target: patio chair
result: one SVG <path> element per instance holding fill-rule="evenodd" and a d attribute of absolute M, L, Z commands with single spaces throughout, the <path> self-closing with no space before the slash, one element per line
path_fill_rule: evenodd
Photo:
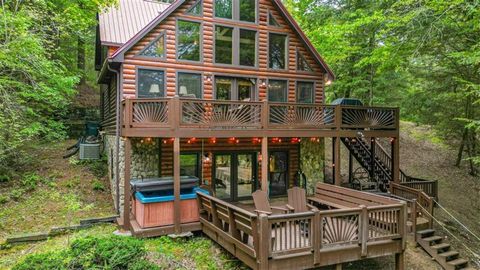
<path fill-rule="evenodd" d="M 316 207 L 307 203 L 306 193 L 305 189 L 303 189 L 299 187 L 294 187 L 287 190 L 288 200 L 288 204 L 285 206 L 296 213 L 306 212 L 311 211 L 318 208 L 316 208 Z"/>
<path fill-rule="evenodd" d="M 253 191 L 252 195 L 254 203 L 255 209 L 254 211 L 258 214 L 265 214 L 269 215 L 273 214 L 274 210 L 278 212 L 284 213 L 288 213 L 289 209 L 285 207 L 283 207 L 271 206 L 268 199 L 268 193 L 262 190 L 258 190 L 254 192 Z"/>

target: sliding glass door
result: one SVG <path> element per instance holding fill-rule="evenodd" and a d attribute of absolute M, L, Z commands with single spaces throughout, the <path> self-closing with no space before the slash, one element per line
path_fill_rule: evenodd
<path fill-rule="evenodd" d="M 236 201 L 241 199 L 250 198 L 252 193 L 256 188 L 256 165 L 255 163 L 256 153 L 219 153 L 214 155 L 213 173 L 214 179 L 214 184 L 216 195 L 218 198 L 230 201 Z"/>

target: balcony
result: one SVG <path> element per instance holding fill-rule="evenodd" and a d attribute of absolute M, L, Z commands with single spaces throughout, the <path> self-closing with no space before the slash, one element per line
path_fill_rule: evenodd
<path fill-rule="evenodd" d="M 122 135 L 129 137 L 243 137 L 308 137 L 312 136 L 325 137 L 354 137 L 359 135 L 379 137 L 395 136 L 398 132 L 399 121 L 399 109 L 390 107 L 374 107 L 312 104 L 258 102 L 254 101 L 233 101 L 175 98 L 137 99 L 127 99 L 123 101 Z"/>

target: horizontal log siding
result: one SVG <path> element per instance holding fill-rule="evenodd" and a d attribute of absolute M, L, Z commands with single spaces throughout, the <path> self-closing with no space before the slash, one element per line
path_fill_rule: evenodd
<path fill-rule="evenodd" d="M 307 50 L 298 36 L 291 28 L 269 0 L 259 0 L 259 24 L 257 25 L 213 18 L 212 10 L 213 0 L 203 0 L 204 17 L 189 16 L 184 14 L 185 10 L 195 1 L 190 0 L 180 7 L 127 52 L 125 56 L 125 61 L 123 67 L 123 89 L 125 98 L 136 97 L 136 67 L 150 67 L 161 68 L 166 71 L 166 82 L 167 96 L 174 96 L 176 87 L 176 70 L 191 71 L 209 74 L 239 75 L 256 77 L 260 79 L 273 78 L 282 78 L 290 80 L 288 102 L 295 102 L 295 80 L 310 80 L 316 82 L 316 89 L 315 100 L 319 103 L 323 102 L 323 68 L 318 64 Z M 254 29 L 258 31 L 258 68 L 244 68 L 236 66 L 229 67 L 214 65 L 213 60 L 214 27 L 213 22 L 231 26 L 239 26 L 249 29 Z M 184 62 L 176 60 L 175 40 L 176 36 L 176 18 L 181 18 L 195 20 L 203 22 L 203 62 L 199 63 Z M 268 31 L 288 34 L 289 40 L 288 70 L 281 71 L 268 69 Z M 137 57 L 136 54 L 163 31 L 167 32 L 166 49 L 167 56 L 165 60 Z M 315 72 L 302 72 L 296 71 L 296 54 L 297 48 L 302 52 L 307 61 Z M 213 98 L 213 82 L 203 82 L 205 99 Z M 267 24 L 267 18 L 268 11 L 272 12 L 276 20 L 283 27 L 272 27 Z M 258 90 L 259 100 L 266 99 L 266 86 L 259 85 Z"/>
<path fill-rule="evenodd" d="M 237 151 L 246 152 L 257 152 L 259 155 L 261 151 L 261 143 L 253 144 L 249 139 L 240 139 L 240 143 L 236 144 L 232 144 L 220 139 L 218 139 L 216 144 L 209 144 L 207 139 L 204 140 L 204 153 L 219 152 L 223 152 L 225 153 Z M 269 143 L 269 151 L 287 151 L 289 158 L 289 187 L 293 186 L 295 175 L 299 168 L 299 145 L 288 142 L 283 142 L 281 143 Z M 169 142 L 165 143 L 162 142 L 161 149 L 161 176 L 173 176 L 173 143 Z M 196 143 L 190 144 L 187 143 L 187 139 L 182 139 L 180 147 L 181 152 L 197 152 L 201 153 L 202 148 L 200 139 L 198 139 Z M 203 179 L 208 181 L 208 183 L 212 183 L 212 168 L 213 156 L 211 156 L 211 161 L 203 163 Z M 261 179 L 261 168 L 260 163 L 257 163 L 258 176 L 257 179 Z"/>
<path fill-rule="evenodd" d="M 104 88 L 102 87 L 101 101 L 101 105 L 102 123 L 101 121 L 102 129 L 109 134 L 113 134 L 115 132 L 116 116 L 116 102 L 117 90 L 116 75 L 113 75 L 108 85 Z"/>

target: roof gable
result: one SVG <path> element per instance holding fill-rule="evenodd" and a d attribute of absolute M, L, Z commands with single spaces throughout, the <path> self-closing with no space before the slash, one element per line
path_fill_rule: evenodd
<path fill-rule="evenodd" d="M 187 0 L 177 0 L 172 4 L 141 30 L 129 40 L 125 43 L 111 56 L 110 61 L 115 62 L 123 62 L 125 53 L 129 50 L 144 37 L 166 18 L 181 6 Z M 303 42 L 307 49 L 318 63 L 332 79 L 335 77 L 334 73 L 332 71 L 319 54 L 290 14 L 288 12 L 285 7 L 281 2 L 281 0 L 271 0 L 278 9 L 281 15 L 285 18 L 288 23 L 298 35 L 301 41 Z"/>

